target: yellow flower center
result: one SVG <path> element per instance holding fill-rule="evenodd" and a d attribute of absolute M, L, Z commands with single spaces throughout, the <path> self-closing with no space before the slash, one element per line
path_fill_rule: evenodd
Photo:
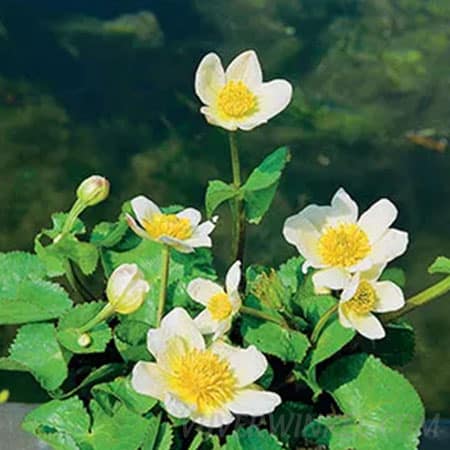
<path fill-rule="evenodd" d="M 143 225 L 148 234 L 154 239 L 157 239 L 163 236 L 167 236 L 181 240 L 185 240 L 191 237 L 193 232 L 191 222 L 186 218 L 180 218 L 173 214 L 156 214 L 152 216 L 151 220 L 144 220 Z"/>
<path fill-rule="evenodd" d="M 363 280 L 360 283 L 354 296 L 349 300 L 343 304 L 343 307 L 347 313 L 351 312 L 355 313 L 359 315 L 363 315 L 367 314 L 372 311 L 374 307 L 377 300 L 376 293 L 374 289 L 371 284 L 367 281 Z"/>
<path fill-rule="evenodd" d="M 367 256 L 371 250 L 370 242 L 366 234 L 357 224 L 349 223 L 338 225 L 334 227 L 329 227 L 320 238 L 318 244 L 318 250 L 324 263 L 329 266 L 338 267 L 349 267 L 355 265 Z"/>
<path fill-rule="evenodd" d="M 171 360 L 170 369 L 170 375 L 168 380 L 171 390 L 184 402 L 191 405 L 194 405 L 199 413 L 211 413 L 230 401 L 234 396 L 237 385 L 237 380 L 228 362 L 215 354 L 209 350 L 201 350 L 193 349 Z"/>
<path fill-rule="evenodd" d="M 242 81 L 228 81 L 222 89 L 218 96 L 217 104 L 219 112 L 225 116 L 232 118 L 241 118 L 250 114 L 251 113 L 256 111 L 257 103 L 256 97 Z"/>
<path fill-rule="evenodd" d="M 231 315 L 232 311 L 232 304 L 227 293 L 221 292 L 211 297 L 208 303 L 207 308 L 210 313 L 212 318 L 217 321 L 223 320 L 227 318 Z"/>

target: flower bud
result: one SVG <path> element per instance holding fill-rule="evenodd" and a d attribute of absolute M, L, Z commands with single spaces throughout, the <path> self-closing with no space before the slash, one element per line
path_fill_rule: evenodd
<path fill-rule="evenodd" d="M 136 311 L 142 304 L 149 289 L 149 284 L 145 281 L 142 273 L 136 264 L 121 264 L 112 274 L 108 281 L 106 292 L 107 299 L 117 313 L 124 314 L 130 314 Z"/>
<path fill-rule="evenodd" d="M 101 202 L 107 198 L 109 194 L 110 185 L 109 181 L 105 178 L 97 175 L 93 175 L 82 182 L 77 189 L 77 197 L 84 205 L 88 206 L 92 206 L 97 204 Z"/>

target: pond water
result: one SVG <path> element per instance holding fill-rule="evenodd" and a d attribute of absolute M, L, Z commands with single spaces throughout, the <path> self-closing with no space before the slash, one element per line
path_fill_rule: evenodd
<path fill-rule="evenodd" d="M 49 222 L 50 213 L 69 208 L 75 187 L 83 177 L 100 172 L 113 182 L 110 200 L 86 214 L 87 223 L 116 216 L 123 201 L 141 192 L 164 204 L 183 204 L 201 207 L 208 179 L 231 178 L 225 133 L 206 124 L 198 110 L 200 105 L 193 91 L 194 68 L 205 53 L 216 50 L 226 62 L 243 49 L 253 48 L 258 52 L 267 78 L 288 78 L 295 87 L 293 103 L 282 115 L 251 133 L 241 133 L 242 165 L 246 173 L 278 145 L 288 144 L 293 155 L 272 209 L 259 228 L 250 227 L 247 253 L 249 262 L 277 264 L 295 252 L 280 236 L 284 218 L 311 202 L 326 203 L 339 186 L 344 186 L 364 209 L 383 195 L 393 200 L 400 210 L 397 226 L 410 232 L 409 252 L 395 263 L 407 271 L 407 294 L 415 293 L 435 281 L 426 270 L 436 255 L 450 255 L 450 188 L 449 103 L 450 73 L 450 1 L 444 0 L 152 0 L 52 2 L 1 1 L 0 10 L 0 251 L 32 248 L 32 236 Z M 448 363 L 450 298 L 446 297 L 409 316 L 417 331 L 417 357 L 403 370 L 424 398 L 429 417 L 450 415 L 450 367 Z M 43 397 L 31 380 L 1 373 L 0 388 L 10 387 L 13 400 L 36 401 Z M 230 261 L 225 219 L 216 232 L 217 259 L 222 269 Z M 2 330 L 1 345 L 4 352 L 13 330 Z"/>

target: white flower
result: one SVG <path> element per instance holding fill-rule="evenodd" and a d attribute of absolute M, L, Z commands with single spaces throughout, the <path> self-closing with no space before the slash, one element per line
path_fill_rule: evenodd
<path fill-rule="evenodd" d="M 209 235 L 215 227 L 215 218 L 211 221 L 207 221 L 201 224 L 201 213 L 197 210 L 193 208 L 188 208 L 176 214 L 164 214 L 155 203 L 143 196 L 138 196 L 131 201 L 131 205 L 139 224 L 128 214 L 127 219 L 129 225 L 140 237 L 162 243 L 173 247 L 177 250 L 183 253 L 190 253 L 197 247 L 212 247 L 212 242 Z"/>
<path fill-rule="evenodd" d="M 319 270 L 313 275 L 313 281 L 316 289 L 326 288 L 333 289 L 339 289 L 347 279 L 349 274 L 371 269 L 374 266 L 382 266 L 405 252 L 408 241 L 408 233 L 390 227 L 397 217 L 397 210 L 393 203 L 386 199 L 379 200 L 358 218 L 358 206 L 342 188 L 335 193 L 330 206 L 310 205 L 295 215 L 290 217 L 285 221 L 283 232 L 285 239 L 296 247 L 306 260 L 302 270 L 306 272 L 309 266 Z"/>
<path fill-rule="evenodd" d="M 178 418 L 188 418 L 197 423 L 207 427 L 218 427 L 229 424 L 235 419 L 232 413 L 254 416 L 259 416 L 270 413 L 282 402 L 277 393 L 265 391 L 252 384 L 263 375 L 267 367 L 267 361 L 264 355 L 252 346 L 246 349 L 236 348 L 219 341 L 214 342 L 210 347 L 206 349 L 205 340 L 193 321 L 184 309 L 176 308 L 162 319 L 160 328 L 150 330 L 148 334 L 148 347 L 157 362 L 140 362 L 133 368 L 132 385 L 137 392 L 160 400 L 169 414 Z"/>
<path fill-rule="evenodd" d="M 241 300 L 239 296 L 238 289 L 241 277 L 241 265 L 240 261 L 236 261 L 230 268 L 227 273 L 225 283 L 226 291 L 219 285 L 210 280 L 199 278 L 195 279 L 188 284 L 187 291 L 191 298 L 207 308 L 195 318 L 195 322 L 200 331 L 204 334 L 210 334 L 214 333 L 213 339 L 216 339 L 226 333 L 231 327 L 233 316 L 238 312 L 241 305 Z"/>
<path fill-rule="evenodd" d="M 200 110 L 210 124 L 219 126 L 228 130 L 250 130 L 266 122 L 286 108 L 292 98 L 292 86 L 287 80 L 278 79 L 263 83 L 262 70 L 256 54 L 253 50 L 248 50 L 237 56 L 224 71 L 220 58 L 214 53 L 209 53 L 203 58 L 198 67 L 195 78 L 195 90 L 197 95 L 205 105 Z"/>
<path fill-rule="evenodd" d="M 106 292 L 108 302 L 113 306 L 115 311 L 121 314 L 130 314 L 138 309 L 142 304 L 149 289 L 149 284 L 145 281 L 144 276 L 136 264 L 122 264 L 113 272 L 108 281 Z"/>
<path fill-rule="evenodd" d="M 372 339 L 382 339 L 385 335 L 385 331 L 381 323 L 372 312 L 381 313 L 395 311 L 402 308 L 405 303 L 404 295 L 401 289 L 397 285 L 390 281 L 377 281 L 383 269 L 384 268 L 376 266 L 369 271 L 355 274 L 349 278 L 343 287 L 338 310 L 340 323 L 347 328 L 352 328 L 367 338 Z"/>

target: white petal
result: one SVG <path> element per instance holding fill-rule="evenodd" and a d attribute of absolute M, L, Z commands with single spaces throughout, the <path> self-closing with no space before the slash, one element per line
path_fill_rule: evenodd
<path fill-rule="evenodd" d="M 149 330 L 147 342 L 149 351 L 154 355 L 157 360 L 164 356 L 172 338 L 177 337 L 181 338 L 189 348 L 195 348 L 201 350 L 205 349 L 205 342 L 200 332 L 196 326 L 193 320 L 184 309 L 178 307 L 174 309 L 162 319 L 160 328 Z"/>
<path fill-rule="evenodd" d="M 351 277 L 348 282 L 341 294 L 340 298 L 341 302 L 345 302 L 353 298 L 356 293 L 357 290 L 360 283 L 360 275 L 361 274 L 357 273 Z"/>
<path fill-rule="evenodd" d="M 365 315 L 349 314 L 348 317 L 353 326 L 360 334 L 369 339 L 381 339 L 385 336 L 385 332 L 382 325 L 378 319 L 372 314 Z"/>
<path fill-rule="evenodd" d="M 127 214 L 126 215 L 126 219 L 129 226 L 136 234 L 142 238 L 151 240 L 151 238 L 145 230 L 140 227 L 131 215 Z"/>
<path fill-rule="evenodd" d="M 203 223 L 196 228 L 194 232 L 193 237 L 198 237 L 204 235 L 208 235 L 215 229 L 218 218 L 216 215 L 212 220 L 203 222 Z"/>
<path fill-rule="evenodd" d="M 344 286 L 348 284 L 350 276 L 344 269 L 338 268 L 330 268 L 317 271 L 312 277 L 313 283 L 316 289 L 325 287 L 334 290 L 339 290 L 344 288 Z"/>
<path fill-rule="evenodd" d="M 351 322 L 349 320 L 345 313 L 344 308 L 342 308 L 342 301 L 339 305 L 338 310 L 338 315 L 340 324 L 345 328 L 353 328 L 353 326 Z"/>
<path fill-rule="evenodd" d="M 390 261 L 403 254 L 406 250 L 408 243 L 408 233 L 395 229 L 390 229 L 373 245 L 373 249 L 370 256 L 374 264 L 385 264 Z"/>
<path fill-rule="evenodd" d="M 404 295 L 402 289 L 394 283 L 390 281 L 382 281 L 374 283 L 374 287 L 376 292 L 377 298 L 377 303 L 374 309 L 375 312 L 384 312 L 395 311 L 403 307 L 405 303 Z"/>
<path fill-rule="evenodd" d="M 333 197 L 331 202 L 331 206 L 332 210 L 330 219 L 329 217 L 327 221 L 331 224 L 342 222 L 348 222 L 352 223 L 356 222 L 358 215 L 358 207 L 357 205 L 343 188 L 339 188 Z"/>
<path fill-rule="evenodd" d="M 262 70 L 256 54 L 253 50 L 248 50 L 237 56 L 229 65 L 226 70 L 226 80 L 242 81 L 249 89 L 257 87 L 262 83 Z"/>
<path fill-rule="evenodd" d="M 220 338 L 221 338 L 231 329 L 232 323 L 232 318 L 231 316 L 219 322 L 218 323 L 217 329 L 216 329 L 213 337 L 213 341 L 215 341 Z"/>
<path fill-rule="evenodd" d="M 322 266 L 321 258 L 318 252 L 318 242 L 320 238 L 320 235 L 317 229 L 300 213 L 286 219 L 283 229 L 283 235 L 289 244 L 293 244 L 299 252 L 302 255 L 307 259 L 310 266 L 317 268 Z"/>
<path fill-rule="evenodd" d="M 228 425 L 234 421 L 234 416 L 226 409 L 220 409 L 208 414 L 204 414 L 194 413 L 191 416 L 191 420 L 203 426 L 210 428 L 218 428 L 225 425 Z"/>
<path fill-rule="evenodd" d="M 367 280 L 370 281 L 374 281 L 378 279 L 384 270 L 386 266 L 386 264 L 379 264 L 377 265 L 372 265 L 369 270 L 363 271 L 361 274 L 361 279 Z"/>
<path fill-rule="evenodd" d="M 212 247 L 212 240 L 209 236 L 201 235 L 203 236 L 192 237 L 183 242 L 185 246 L 188 246 L 193 249 L 196 248 L 205 247 L 209 248 Z"/>
<path fill-rule="evenodd" d="M 233 413 L 242 415 L 259 416 L 272 413 L 277 406 L 281 404 L 281 399 L 279 395 L 275 393 L 266 391 L 251 389 L 243 389 L 238 392 L 236 396 L 227 406 Z"/>
<path fill-rule="evenodd" d="M 167 236 L 161 236 L 158 240 L 158 242 L 160 242 L 164 244 L 172 247 L 176 250 L 182 253 L 191 253 L 195 250 L 194 249 L 190 242 L 187 242 L 190 240 L 182 240 L 174 238 Z"/>
<path fill-rule="evenodd" d="M 211 107 L 207 106 L 208 107 L 200 107 L 200 111 L 205 117 L 208 123 L 212 125 L 219 126 L 227 130 L 231 131 L 235 131 L 239 128 L 236 123 L 236 120 L 232 119 L 225 119 L 220 115 L 215 107 Z"/>
<path fill-rule="evenodd" d="M 185 218 L 189 220 L 191 224 L 192 227 L 197 227 L 201 220 L 201 213 L 197 210 L 193 208 L 187 208 L 180 212 L 175 215 L 180 218 Z"/>
<path fill-rule="evenodd" d="M 321 206 L 313 204 L 307 206 L 302 210 L 298 214 L 299 217 L 302 217 L 307 220 L 315 227 L 318 232 L 321 232 L 323 228 L 327 225 L 328 219 L 332 212 L 332 208 L 329 206 Z"/>
<path fill-rule="evenodd" d="M 155 363 L 145 362 L 141 361 L 135 365 L 132 372 L 131 383 L 134 390 L 139 393 L 145 395 L 150 396 L 159 400 L 164 400 L 167 390 L 167 385 L 163 373 Z"/>
<path fill-rule="evenodd" d="M 217 330 L 218 326 L 218 322 L 212 319 L 210 312 L 206 309 L 197 315 L 194 321 L 196 325 L 202 334 L 212 334 Z"/>
<path fill-rule="evenodd" d="M 173 416 L 177 418 L 187 418 L 192 414 L 193 408 L 183 402 L 174 395 L 170 394 L 166 394 L 164 401 L 164 405 L 167 412 Z"/>
<path fill-rule="evenodd" d="M 397 217 L 398 212 L 397 209 L 393 203 L 387 199 L 381 199 L 374 204 L 363 214 L 361 216 L 358 222 L 360 226 L 366 233 L 371 243 L 372 243 L 381 237 L 392 224 Z"/>
<path fill-rule="evenodd" d="M 239 286 L 241 278 L 241 261 L 236 261 L 229 269 L 226 276 L 225 284 L 227 293 L 231 294 L 238 291 Z"/>
<path fill-rule="evenodd" d="M 188 295 L 193 299 L 206 307 L 211 297 L 219 293 L 225 293 L 222 287 L 213 281 L 201 278 L 196 278 L 190 282 L 187 288 Z"/>
<path fill-rule="evenodd" d="M 214 103 L 218 94 L 225 84 L 225 73 L 219 57 L 214 53 L 208 53 L 201 61 L 197 69 L 195 77 L 195 92 L 204 104 L 208 105 Z"/>
<path fill-rule="evenodd" d="M 139 196 L 131 199 L 131 205 L 134 212 L 139 223 L 142 225 L 143 220 L 151 220 L 152 216 L 156 214 L 161 214 L 159 207 L 153 202 L 149 199 L 144 196 Z"/>
<path fill-rule="evenodd" d="M 270 119 L 278 114 L 288 106 L 292 97 L 292 86 L 288 81 L 279 79 L 281 80 L 275 80 L 262 84 L 255 94 L 258 100 L 258 111 L 253 115 L 243 120 L 239 120 L 239 128 L 246 130 L 252 129 L 259 125 L 265 123 Z"/>
<path fill-rule="evenodd" d="M 266 357 L 258 350 L 253 346 L 251 346 L 246 349 L 238 348 L 228 345 L 221 341 L 219 341 L 210 346 L 212 351 L 228 361 L 233 370 L 238 381 L 238 387 L 244 387 L 250 385 L 261 377 L 266 370 L 268 365 Z"/>

